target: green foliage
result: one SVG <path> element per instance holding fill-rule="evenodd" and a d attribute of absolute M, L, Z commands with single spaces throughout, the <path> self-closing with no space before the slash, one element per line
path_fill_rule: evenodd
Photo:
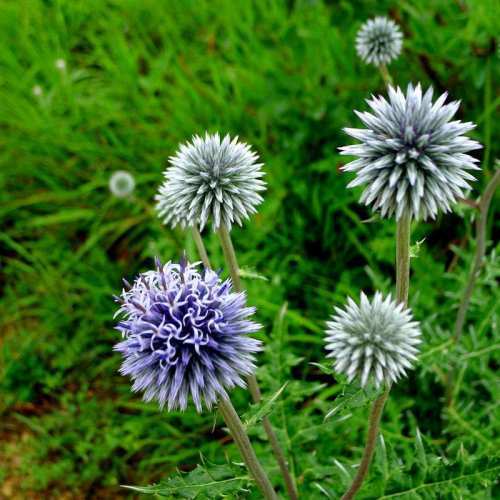
<path fill-rule="evenodd" d="M 398 84 L 419 81 L 462 101 L 460 119 L 477 123 L 473 136 L 483 144 L 482 171 L 469 198 L 477 199 L 490 176 L 495 158 L 499 157 L 496 84 L 499 69 L 497 47 L 498 1 L 364 0 L 359 2 L 311 0 L 207 1 L 25 0 L 0 4 L 0 464 L 0 497 L 117 498 L 138 493 L 118 487 L 122 484 L 196 485 L 211 474 L 228 495 L 257 498 L 238 464 L 241 459 L 215 414 L 159 412 L 155 404 L 144 404 L 117 371 L 121 359 L 111 349 L 117 338 L 112 319 L 116 306 L 110 297 L 120 289 L 122 276 L 129 278 L 152 264 L 152 256 L 176 259 L 185 248 L 194 260 L 196 247 L 188 234 L 164 229 L 151 210 L 167 159 L 180 141 L 205 130 L 235 133 L 254 146 L 263 159 L 269 188 L 259 213 L 233 235 L 250 304 L 257 306 L 266 351 L 259 359 L 258 376 L 266 402 L 286 384 L 286 388 L 267 406 L 250 409 L 247 391 L 237 390 L 231 395 L 238 410 L 254 421 L 267 413 L 277 431 L 303 498 L 339 498 L 361 456 L 370 394 L 353 391 L 333 376 L 324 358 L 322 329 L 334 306 L 364 290 L 394 291 L 394 223 L 375 217 L 357 202 L 359 191 L 345 189 L 351 177 L 339 171 L 345 160 L 336 149 L 348 141 L 341 128 L 359 123 L 353 113 L 372 92 L 383 92 L 384 84 L 377 72 L 357 60 L 353 42 L 358 27 L 369 16 L 388 13 L 399 22 L 406 36 L 403 56 L 388 68 Z M 456 348 L 449 339 L 474 254 L 474 208 L 462 204 L 454 214 L 414 227 L 410 304 L 425 333 L 421 359 L 415 372 L 393 388 L 384 415 L 377 457 L 360 497 L 434 498 L 492 498 L 500 431 L 498 411 L 499 300 L 498 217 L 489 217 L 487 258 L 473 294 L 462 341 Z M 281 495 L 285 489 L 260 424 L 248 427 L 257 453 Z M 137 182 L 132 199 L 113 199 L 107 187 L 110 175 L 118 169 L 131 171 Z M 454 407 L 446 409 L 443 389 L 450 366 L 458 366 Z M 207 230 L 203 235 L 214 266 L 224 267 L 216 236 Z M 67 62 L 64 71 L 54 65 L 60 57 Z M 208 461 L 195 470 L 201 451 Z M 197 471 L 179 476 L 176 469 Z"/>
<path fill-rule="evenodd" d="M 126 486 L 132 490 L 141 493 L 174 499 L 179 498 L 197 499 L 202 500 L 222 497 L 239 498 L 241 494 L 247 493 L 250 480 L 243 467 L 238 470 L 235 465 L 222 465 L 205 464 L 201 465 L 197 465 L 195 469 L 188 473 L 181 473 L 173 474 L 170 478 L 155 485 L 144 487 L 140 487 Z"/>

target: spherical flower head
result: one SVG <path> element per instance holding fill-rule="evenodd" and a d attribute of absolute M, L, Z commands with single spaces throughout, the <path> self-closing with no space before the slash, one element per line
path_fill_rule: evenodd
<path fill-rule="evenodd" d="M 189 264 L 183 258 L 179 264 L 169 262 L 163 266 L 157 259 L 157 268 L 139 275 L 132 286 L 125 282 L 126 288 L 116 300 L 122 304 L 116 314 L 123 317 L 116 327 L 125 338 L 113 348 L 125 357 L 119 372 L 133 379 L 133 391 L 144 391 L 145 401 L 157 400 L 162 409 L 166 404 L 169 410 L 186 408 L 190 396 L 198 411 L 202 411 L 202 401 L 209 409 L 221 397 L 227 397 L 227 390 L 237 386 L 244 386 L 243 377 L 255 372 L 254 353 L 261 351 L 261 342 L 248 335 L 259 330 L 261 326 L 249 319 L 254 314 L 254 308 L 246 306 L 246 294 L 232 292 L 230 280 L 222 281 L 216 272 L 207 269 L 199 270 L 196 264 Z"/>
<path fill-rule="evenodd" d="M 123 171 L 115 171 L 111 176 L 109 182 L 109 188 L 112 194 L 117 197 L 122 198 L 126 197 L 131 195 L 135 187 L 135 181 L 133 176 L 129 172 Z"/>
<path fill-rule="evenodd" d="M 381 96 L 366 100 L 372 112 L 355 112 L 367 129 L 345 128 L 345 132 L 361 143 L 340 148 L 342 154 L 357 156 L 356 160 L 346 165 L 343 170 L 356 172 L 357 176 L 347 187 L 367 185 L 359 201 L 379 212 L 383 217 L 395 215 L 398 220 L 403 214 L 415 219 L 434 219 L 439 211 L 448 212 L 456 199 L 464 197 L 464 191 L 470 188 L 468 181 L 476 180 L 467 170 L 480 170 L 476 165 L 478 160 L 466 153 L 482 147 L 479 143 L 463 135 L 476 127 L 472 122 L 450 121 L 459 108 L 459 101 L 444 104 L 448 94 L 443 94 L 433 103 L 433 91 L 430 87 L 423 96 L 420 84 L 415 87 L 409 84 L 405 96 L 400 88 L 388 87 L 388 100 Z"/>
<path fill-rule="evenodd" d="M 57 69 L 61 71 L 65 71 L 66 69 L 66 62 L 64 59 L 60 58 L 56 60 L 54 64 Z"/>
<path fill-rule="evenodd" d="M 240 224 L 256 211 L 256 207 L 264 200 L 259 193 L 265 189 L 265 183 L 262 179 L 264 173 L 261 169 L 262 164 L 257 162 L 258 157 L 247 144 L 239 142 L 237 136 L 232 140 L 228 134 L 221 140 L 218 133 L 211 135 L 207 133 L 204 138 L 195 135 L 191 142 L 181 145 L 175 156 L 170 158 L 170 167 L 165 170 L 165 180 L 156 197 L 158 214 L 166 224 L 204 227 L 208 220 L 212 221 L 215 230 L 224 224 L 229 230 L 234 222 Z"/>
<path fill-rule="evenodd" d="M 387 64 L 398 57 L 401 51 L 402 47 L 403 36 L 397 24 L 387 17 L 375 17 L 362 25 L 356 36 L 356 49 L 358 54 L 363 61 L 378 66 Z"/>
<path fill-rule="evenodd" d="M 337 372 L 346 374 L 349 382 L 358 377 L 363 388 L 370 379 L 379 387 L 384 384 L 388 385 L 406 375 L 406 370 L 411 368 L 418 352 L 417 346 L 421 341 L 419 324 L 412 320 L 412 315 L 410 310 L 392 300 L 390 296 L 384 299 L 381 293 L 377 292 L 371 303 L 363 292 L 358 306 L 350 297 L 347 306 L 343 309 L 335 307 L 335 314 L 327 324 L 326 339 L 326 349 L 330 353 L 326 356 L 334 359 L 334 368 Z"/>

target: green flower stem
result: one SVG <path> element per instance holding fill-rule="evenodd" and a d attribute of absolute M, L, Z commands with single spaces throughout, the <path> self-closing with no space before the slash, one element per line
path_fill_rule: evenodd
<path fill-rule="evenodd" d="M 379 66 L 379 68 L 380 72 L 383 79 L 386 84 L 387 85 L 391 85 L 393 84 L 393 80 L 385 64 L 383 64 Z"/>
<path fill-rule="evenodd" d="M 342 497 L 342 500 L 348 500 L 353 499 L 365 480 L 373 457 L 380 426 L 380 421 L 385 404 L 390 392 L 391 387 L 387 386 L 383 394 L 374 401 L 369 418 L 369 423 L 366 443 L 361 462 L 354 479 L 350 487 Z M 396 250 L 396 298 L 398 302 L 402 303 L 406 306 L 408 301 L 410 266 L 410 245 L 411 217 L 408 215 L 403 215 L 397 223 Z"/>
<path fill-rule="evenodd" d="M 254 451 L 241 421 L 230 400 L 222 397 L 218 406 L 219 410 L 223 417 L 249 471 L 254 479 L 264 498 L 274 500 L 278 498 L 271 484 Z"/>
<path fill-rule="evenodd" d="M 486 238 L 488 215 L 490 204 L 496 190 L 500 183 L 500 168 L 497 169 L 486 187 L 482 196 L 478 204 L 479 211 L 479 215 L 476 221 L 476 250 L 474 259 L 465 290 L 462 297 L 457 313 L 455 324 L 453 340 L 454 345 L 458 344 L 462 335 L 468 309 L 476 281 L 479 275 L 484 262 L 484 257 L 486 250 Z M 448 408 L 453 405 L 453 390 L 456 369 L 452 368 L 447 376 L 446 389 L 446 401 Z"/>
<path fill-rule="evenodd" d="M 291 500 L 298 500 L 298 493 L 294 481 L 289 471 L 287 460 L 270 422 L 266 415 L 263 419 L 263 426 L 282 474 L 288 494 Z M 233 244 L 227 227 L 222 224 L 218 230 L 219 236 L 224 255 L 234 287 L 235 291 L 242 291 L 243 289 L 239 273 L 239 268 Z M 261 402 L 261 392 L 256 378 L 253 374 L 252 376 L 247 377 L 248 388 L 254 402 Z"/>
<path fill-rule="evenodd" d="M 410 274 L 410 245 L 411 217 L 408 215 L 403 215 L 397 223 L 396 265 L 396 300 L 406 306 L 408 305 L 409 286 Z"/>
<path fill-rule="evenodd" d="M 478 276 L 484 261 L 484 257 L 486 249 L 486 233 L 489 207 L 494 194 L 500 182 L 500 168 L 498 168 L 488 184 L 484 192 L 478 205 L 480 213 L 476 221 L 476 251 L 474 261 L 469 275 L 467 284 L 457 314 L 454 332 L 454 342 L 458 343 L 462 335 L 464 325 L 467 311 L 471 298 L 473 289 Z"/>
<path fill-rule="evenodd" d="M 354 479 L 349 489 L 341 498 L 341 500 L 348 500 L 353 499 L 360 488 L 368 472 L 369 468 L 375 449 L 377 437 L 378 437 L 380 421 L 384 406 L 390 391 L 390 387 L 387 387 L 383 394 L 374 401 L 369 418 L 369 425 L 366 443 L 361 462 Z"/>
<path fill-rule="evenodd" d="M 193 238 L 199 255 L 205 268 L 211 268 L 209 258 L 199 230 L 196 226 L 192 226 L 192 232 Z"/>

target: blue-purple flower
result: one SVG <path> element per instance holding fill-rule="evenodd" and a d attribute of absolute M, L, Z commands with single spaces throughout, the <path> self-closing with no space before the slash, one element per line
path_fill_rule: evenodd
<path fill-rule="evenodd" d="M 221 397 L 227 397 L 227 390 L 237 386 L 245 387 L 244 377 L 253 374 L 255 370 L 255 353 L 261 350 L 261 342 L 249 336 L 262 327 L 250 319 L 256 308 L 246 306 L 245 292 L 233 293 L 230 280 L 222 281 L 217 273 L 209 269 L 199 269 L 197 264 L 189 264 L 183 258 L 179 264 L 169 262 L 162 266 L 158 259 L 156 269 L 140 274 L 132 286 L 125 282 L 126 288 L 116 300 L 122 305 L 117 312 L 122 318 L 116 327 L 125 338 L 113 348 L 125 357 L 119 372 L 132 378 L 134 391 L 143 391 L 145 401 L 157 400 L 162 408 L 166 405 L 169 410 L 186 408 L 190 397 L 193 401 L 197 410 L 201 412 L 203 401 L 208 409 Z"/>

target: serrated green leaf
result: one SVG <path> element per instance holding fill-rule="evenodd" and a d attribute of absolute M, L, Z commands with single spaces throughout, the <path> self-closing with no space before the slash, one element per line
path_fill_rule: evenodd
<path fill-rule="evenodd" d="M 178 472 L 171 477 L 157 484 L 143 487 L 131 486 L 122 486 L 139 493 L 147 494 L 170 498 L 206 499 L 213 498 L 219 498 L 230 494 L 235 495 L 239 492 L 245 491 L 246 487 L 250 480 L 249 476 L 241 473 L 244 470 L 236 471 L 229 465 L 204 465 L 199 465 L 192 471 L 188 473 L 184 473 Z M 240 472 L 237 476 L 234 472 Z"/>
<path fill-rule="evenodd" d="M 249 268 L 240 268 L 239 270 L 239 274 L 241 278 L 248 279 L 260 280 L 265 281 L 269 281 L 269 279 L 265 276 Z"/>
<path fill-rule="evenodd" d="M 272 411 L 274 406 L 286 387 L 289 382 L 285 382 L 281 388 L 269 398 L 251 406 L 251 410 L 245 414 L 244 419 L 244 425 L 246 429 L 250 428 L 260 421 L 267 415 Z"/>
<path fill-rule="evenodd" d="M 325 421 L 332 417 L 341 413 L 346 412 L 354 408 L 358 408 L 366 405 L 375 399 L 379 395 L 380 391 L 370 386 L 366 388 L 353 388 L 351 385 L 347 385 L 344 389 L 343 393 L 334 400 L 335 406 L 325 415 L 324 419 Z"/>

